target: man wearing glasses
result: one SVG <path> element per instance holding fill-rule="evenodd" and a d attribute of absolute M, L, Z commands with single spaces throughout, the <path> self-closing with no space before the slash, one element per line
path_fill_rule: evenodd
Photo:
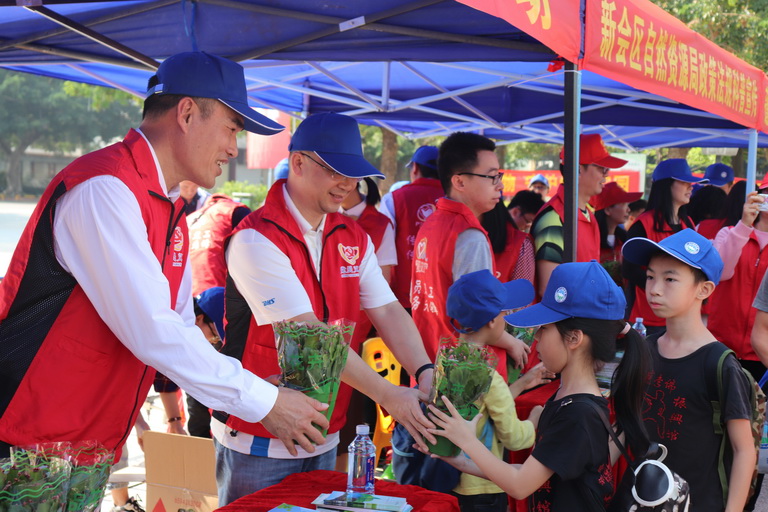
<path fill-rule="evenodd" d="M 422 337 L 429 357 L 434 360 L 440 339 L 454 336 L 455 330 L 446 314 L 445 308 L 448 289 L 461 275 L 484 269 L 494 272 L 494 263 L 489 239 L 479 220 L 482 214 L 493 209 L 501 199 L 502 174 L 493 141 L 478 134 L 458 132 L 449 136 L 440 146 L 438 160 L 438 173 L 446 197 L 438 199 L 436 211 L 428 217 L 418 232 L 415 243 L 411 287 L 412 315 Z M 496 344 L 500 357 L 507 351 L 518 365 L 522 366 L 527 360 L 528 346 L 505 332 Z M 506 357 L 499 358 L 499 372 L 506 377 Z"/>
<path fill-rule="evenodd" d="M 586 262 L 600 259 L 600 233 L 598 223 L 594 216 L 594 209 L 588 204 L 591 197 L 600 193 L 609 171 L 623 167 L 628 161 L 610 156 L 599 134 L 581 134 L 580 139 L 578 196 L 578 243 L 575 261 Z M 554 268 L 562 262 L 564 245 L 563 232 L 564 206 L 564 186 L 561 184 L 556 193 L 538 214 L 532 225 L 531 232 L 534 238 L 536 253 L 536 279 L 538 296 L 542 295 Z M 561 173 L 563 169 L 564 148 L 561 152 Z"/>
<path fill-rule="evenodd" d="M 383 175 L 363 158 L 359 129 L 355 120 L 345 115 L 326 113 L 309 116 L 298 127 L 290 143 L 288 180 L 278 180 L 271 188 L 263 206 L 241 221 L 231 238 L 227 251 L 228 278 L 226 294 L 227 342 L 222 352 L 241 359 L 244 367 L 265 378 L 279 373 L 273 321 L 326 322 L 344 318 L 354 320 L 364 310 L 395 356 L 419 382 L 422 392 L 430 391 L 433 365 L 425 352 L 416 327 L 383 278 L 369 237 L 356 222 L 338 212 L 343 201 L 363 177 Z M 287 474 L 334 468 L 340 429 L 345 422 L 351 388 L 341 385 L 326 438 L 312 448 L 280 442 L 261 425 L 215 412 L 211 428 L 216 442 L 217 476 L 220 505 L 281 481 Z M 383 406 L 423 444 L 421 434 L 434 443 L 434 437 L 425 430 L 433 425 L 419 409 L 419 391 L 388 383 L 362 361 L 353 342 L 341 379 Z"/>

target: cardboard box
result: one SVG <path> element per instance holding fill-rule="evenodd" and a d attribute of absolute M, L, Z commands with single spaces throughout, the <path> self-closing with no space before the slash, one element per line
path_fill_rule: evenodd
<path fill-rule="evenodd" d="M 210 512 L 218 508 L 217 489 L 215 478 L 215 458 L 213 440 L 152 431 L 147 431 L 143 436 L 145 451 L 147 495 L 147 512 Z"/>

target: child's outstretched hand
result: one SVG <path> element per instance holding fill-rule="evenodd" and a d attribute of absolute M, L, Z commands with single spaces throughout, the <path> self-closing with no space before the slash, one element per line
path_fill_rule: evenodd
<path fill-rule="evenodd" d="M 544 367 L 543 363 L 539 363 L 524 374 L 519 377 L 516 381 L 509 385 L 510 391 L 515 398 L 525 390 L 534 388 L 534 387 L 551 382 L 555 377 L 554 373 L 549 371 Z"/>
<path fill-rule="evenodd" d="M 441 397 L 450 414 L 443 413 L 432 404 L 428 404 L 429 412 L 429 419 L 439 427 L 439 429 L 427 429 L 428 432 L 445 437 L 462 449 L 471 441 L 476 439 L 476 432 L 477 424 L 482 415 L 478 414 L 470 421 L 464 420 L 446 396 Z"/>

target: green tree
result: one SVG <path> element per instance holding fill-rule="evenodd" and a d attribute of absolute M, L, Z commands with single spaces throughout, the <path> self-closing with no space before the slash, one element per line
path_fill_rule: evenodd
<path fill-rule="evenodd" d="M 87 96 L 87 90 L 77 86 L 79 96 L 67 93 L 64 81 L 6 70 L 0 70 L 0 154 L 9 162 L 5 193 L 12 196 L 22 193 L 22 181 L 21 156 L 32 145 L 51 151 L 62 151 L 78 149 L 89 150 L 110 142 L 115 138 L 125 134 L 130 127 L 140 120 L 140 111 L 137 101 L 127 99 L 125 93 L 109 93 L 116 96 L 125 95 L 118 101 L 100 101 L 98 88 L 91 86 L 91 94 Z"/>

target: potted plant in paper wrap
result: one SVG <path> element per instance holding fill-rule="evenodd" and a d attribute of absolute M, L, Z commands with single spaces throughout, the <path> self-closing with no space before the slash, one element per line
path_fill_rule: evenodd
<path fill-rule="evenodd" d="M 320 323 L 314 324 L 284 321 L 272 323 L 277 342 L 278 360 L 281 371 L 281 381 L 287 387 L 301 391 L 309 396 L 329 405 L 324 414 L 330 420 L 337 396 L 342 372 L 344 368 L 355 323 L 342 319 L 324 324 Z M 327 435 L 327 430 L 323 430 L 323 435 Z"/>
<path fill-rule="evenodd" d="M 471 420 L 478 412 L 477 402 L 489 389 L 496 364 L 496 357 L 485 347 L 470 342 L 447 339 L 441 341 L 436 360 L 430 402 L 441 411 L 449 413 L 441 397 L 446 396 L 464 419 Z M 437 436 L 437 444 L 428 444 L 429 452 L 443 456 L 457 456 L 461 450 L 445 437 Z"/>
<path fill-rule="evenodd" d="M 530 327 L 532 328 L 517 327 L 507 324 L 505 330 L 514 337 L 524 342 L 527 346 L 531 347 L 533 345 L 536 328 Z M 520 376 L 522 369 L 515 366 L 515 362 L 511 358 L 507 358 L 507 366 L 508 384 L 514 383 Z M 522 310 L 523 308 L 519 308 L 509 311 L 512 313 Z"/>
<path fill-rule="evenodd" d="M 114 454 L 95 441 L 80 441 L 75 443 L 65 442 L 52 442 L 20 447 L 11 447 L 11 458 L 0 462 L 0 512 L 90 512 L 97 510 L 100 506 Z"/>

